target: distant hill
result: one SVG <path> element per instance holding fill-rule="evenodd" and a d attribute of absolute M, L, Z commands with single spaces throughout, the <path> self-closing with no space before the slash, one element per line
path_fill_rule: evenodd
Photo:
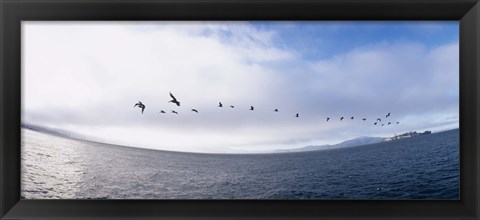
<path fill-rule="evenodd" d="M 60 129 L 51 128 L 37 125 L 26 123 L 21 123 L 21 127 L 24 128 L 36 131 L 53 135 L 63 137 L 79 139 L 85 139 L 85 137 L 83 135 L 68 131 Z"/>
<path fill-rule="evenodd" d="M 32 124 L 22 123 L 21 126 L 23 128 L 25 128 L 36 131 L 50 134 L 58 136 L 68 136 L 68 134 L 64 131 L 63 131 L 56 129 L 49 128 L 41 126 L 34 125 Z"/>
<path fill-rule="evenodd" d="M 377 143 L 381 142 L 385 139 L 381 137 L 370 137 L 362 136 L 364 137 L 360 137 L 345 141 L 344 141 L 340 143 L 331 145 L 310 146 L 300 147 L 302 148 L 288 149 L 277 150 L 274 152 L 295 152 L 312 151 L 321 150 L 332 149 L 349 147 L 365 145 Z"/>

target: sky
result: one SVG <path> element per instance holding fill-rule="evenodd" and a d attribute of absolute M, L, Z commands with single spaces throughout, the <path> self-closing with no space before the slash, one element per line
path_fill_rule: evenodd
<path fill-rule="evenodd" d="M 154 149 L 211 153 L 251 153 L 336 143 L 361 136 L 388 137 L 408 131 L 439 131 L 459 127 L 459 27 L 457 21 L 413 22 L 191 22 L 58 22 L 22 21 L 22 122 L 74 132 L 90 139 L 116 144 Z M 181 103 L 181 107 L 169 102 L 171 91 Z M 139 100 L 146 105 L 145 112 L 133 107 Z M 383 126 L 373 124 L 377 118 L 382 118 Z M 224 108 L 218 108 L 218 102 L 223 102 Z M 173 109 L 180 114 L 170 114 Z"/>

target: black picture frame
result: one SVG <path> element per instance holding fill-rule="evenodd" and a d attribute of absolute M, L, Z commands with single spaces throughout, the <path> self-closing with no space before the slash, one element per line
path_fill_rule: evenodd
<path fill-rule="evenodd" d="M 199 219 L 379 219 L 480 219 L 480 214 L 480 162 L 479 138 L 480 110 L 480 4 L 478 0 L 305 0 L 298 1 L 288 0 L 140 0 L 0 0 L 0 49 L 0 81 L 1 85 L 0 102 L 0 219 Z M 460 200 L 356 201 L 334 201 L 256 200 L 20 200 L 20 158 L 21 80 L 21 22 L 34 20 L 103 21 L 120 20 L 457 20 L 460 24 L 460 190 Z"/>

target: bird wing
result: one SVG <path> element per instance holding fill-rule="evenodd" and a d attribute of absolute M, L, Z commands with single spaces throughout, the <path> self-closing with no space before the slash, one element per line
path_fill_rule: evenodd
<path fill-rule="evenodd" d="M 170 93 L 170 97 L 176 102 L 177 101 L 175 97 L 174 97 L 172 93 Z"/>

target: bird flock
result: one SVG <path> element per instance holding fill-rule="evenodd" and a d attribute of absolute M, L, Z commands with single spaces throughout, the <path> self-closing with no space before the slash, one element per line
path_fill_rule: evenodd
<path fill-rule="evenodd" d="M 392 122 L 390 121 L 382 123 L 382 118 L 377 118 L 373 124 L 374 125 L 384 126 L 387 125 L 387 126 L 392 124 Z M 169 101 L 169 103 L 172 103 L 180 107 L 180 103 L 174 95 L 170 92 L 169 94 L 172 100 Z M 134 106 L 134 108 L 137 107 L 141 109 L 141 110 L 142 115 L 145 109 L 145 105 L 140 101 L 138 101 Z M 192 112 L 199 113 L 198 109 L 192 108 L 191 110 Z M 386 119 L 390 117 L 392 113 L 388 112 L 385 116 Z M 223 103 L 219 102 L 217 107 L 222 108 L 223 108 Z M 255 110 L 254 106 L 250 106 L 250 111 L 254 111 Z M 166 114 L 167 112 L 161 109 L 159 113 Z M 173 114 L 178 114 L 178 112 L 173 110 L 171 110 L 172 115 Z M 299 113 L 296 113 L 293 117 L 297 118 L 299 117 Z M 326 122 L 329 122 L 331 118 L 330 117 L 326 117 Z M 278 112 L 280 111 L 276 108 L 272 111 L 274 112 Z M 355 116 L 351 116 L 349 120 L 354 120 Z M 342 116 L 339 120 L 342 121 L 346 118 Z M 231 108 L 235 108 L 234 104 L 229 106 Z M 362 118 L 362 121 L 367 121 L 367 118 Z M 396 125 L 400 124 L 400 122 L 396 121 L 398 122 L 395 122 Z"/>

